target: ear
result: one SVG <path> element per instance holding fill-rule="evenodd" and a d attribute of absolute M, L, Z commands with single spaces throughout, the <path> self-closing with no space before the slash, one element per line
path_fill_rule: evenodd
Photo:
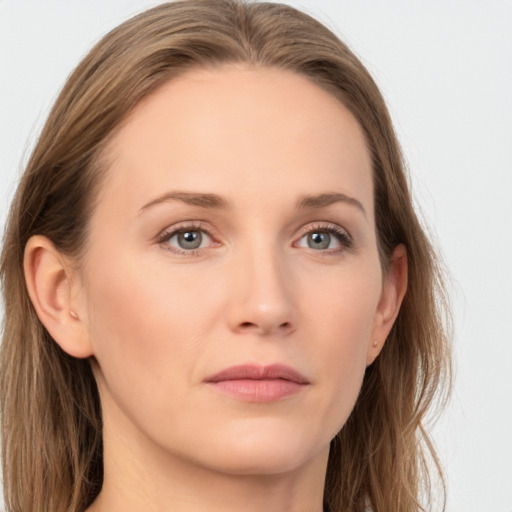
<path fill-rule="evenodd" d="M 381 351 L 395 321 L 397 317 L 404 297 L 407 289 L 407 252 L 405 246 L 401 244 L 396 247 L 393 252 L 387 273 L 384 277 L 382 291 L 377 309 L 370 341 L 367 352 L 367 365 L 371 365 Z"/>
<path fill-rule="evenodd" d="M 29 295 L 38 317 L 56 343 L 66 352 L 72 356 L 79 358 L 89 357 L 93 353 L 86 327 L 82 320 L 78 306 L 76 273 L 67 257 L 58 251 L 48 238 L 37 235 L 30 238 L 25 248 L 24 257 L 24 270 L 26 283 Z"/>

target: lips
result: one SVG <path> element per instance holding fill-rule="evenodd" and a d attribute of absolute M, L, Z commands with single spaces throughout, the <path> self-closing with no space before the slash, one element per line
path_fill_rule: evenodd
<path fill-rule="evenodd" d="M 230 367 L 205 379 L 206 383 L 215 390 L 239 399 L 251 402 L 274 402 L 301 392 L 309 385 L 308 379 L 291 367 L 279 364 L 269 365 L 270 366 L 248 365 L 242 365 Z"/>

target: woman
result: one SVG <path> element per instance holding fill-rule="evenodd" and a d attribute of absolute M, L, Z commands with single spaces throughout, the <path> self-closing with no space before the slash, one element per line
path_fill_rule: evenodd
<path fill-rule="evenodd" d="M 449 367 L 440 275 L 433 251 L 413 211 L 398 145 L 382 97 L 362 64 L 330 31 L 306 15 L 283 5 L 195 0 L 161 5 L 124 23 L 101 40 L 69 78 L 50 115 L 18 188 L 7 230 L 1 268 L 6 309 L 2 361 L 2 430 L 5 500 L 9 511 L 219 510 L 360 511 L 420 511 L 428 488 L 427 453 L 435 457 L 422 422 Z"/>

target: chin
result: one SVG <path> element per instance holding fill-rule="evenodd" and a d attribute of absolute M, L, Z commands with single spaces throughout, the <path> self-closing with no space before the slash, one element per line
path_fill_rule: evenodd
<path fill-rule="evenodd" d="M 296 428 L 292 429 L 283 427 L 277 430 L 261 425 L 248 427 L 234 432 L 217 435 L 213 432 L 209 433 L 208 447 L 202 454 L 203 464 L 213 467 L 222 473 L 244 475 L 272 475 L 281 474 L 296 470 L 316 456 L 325 456 L 326 462 L 331 439 L 319 439 L 311 433 Z"/>
<path fill-rule="evenodd" d="M 310 458 L 294 452 L 283 450 L 281 452 L 260 450 L 256 452 L 249 453 L 235 449 L 229 457 L 220 457 L 208 467 L 222 473 L 234 475 L 253 475 L 268 476 L 289 473 L 295 471 L 304 465 Z"/>

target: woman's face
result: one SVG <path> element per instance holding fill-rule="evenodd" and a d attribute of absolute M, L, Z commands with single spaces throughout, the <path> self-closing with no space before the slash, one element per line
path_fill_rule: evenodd
<path fill-rule="evenodd" d="M 381 272 L 376 243 L 370 158 L 360 126 L 341 103 L 305 78 L 281 70 L 228 66 L 219 69 L 192 71 L 162 87 L 137 107 L 110 144 L 110 163 L 91 223 L 89 246 L 81 271 L 81 287 L 74 298 L 94 358 L 107 432 L 116 432 L 132 449 L 158 453 L 220 471 L 246 474 L 284 472 L 327 455 L 329 443 L 346 421 L 358 396 L 366 366 L 374 360 L 390 327 L 386 322 L 390 286 Z"/>

